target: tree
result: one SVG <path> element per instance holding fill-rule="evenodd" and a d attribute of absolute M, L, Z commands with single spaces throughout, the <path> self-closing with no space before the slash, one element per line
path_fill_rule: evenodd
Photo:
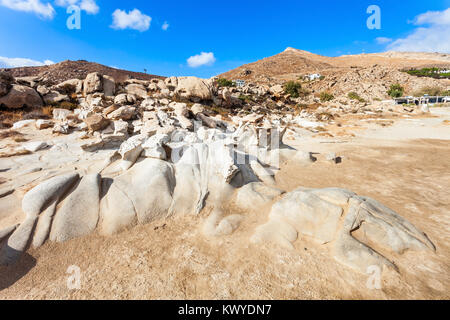
<path fill-rule="evenodd" d="M 398 98 L 403 96 L 404 92 L 404 88 L 399 84 L 393 84 L 388 91 L 387 94 L 393 98 Z"/>

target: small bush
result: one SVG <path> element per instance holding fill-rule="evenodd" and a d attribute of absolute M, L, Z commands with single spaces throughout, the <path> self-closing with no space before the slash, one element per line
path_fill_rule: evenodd
<path fill-rule="evenodd" d="M 366 102 L 365 99 L 364 99 L 361 97 L 355 92 L 351 92 L 348 94 L 348 98 L 352 100 L 356 100 L 362 103 Z"/>
<path fill-rule="evenodd" d="M 403 96 L 404 92 L 404 88 L 399 84 L 393 84 L 387 92 L 389 96 L 390 96 L 393 98 L 398 98 Z"/>
<path fill-rule="evenodd" d="M 71 110 L 71 111 L 78 108 L 78 105 L 72 102 L 64 101 L 60 103 L 55 107 L 62 109 Z"/>
<path fill-rule="evenodd" d="M 330 93 L 325 91 L 325 92 L 320 93 L 320 98 L 321 102 L 328 102 L 334 99 L 334 96 Z"/>
<path fill-rule="evenodd" d="M 246 95 L 241 94 L 238 98 L 240 100 L 244 103 L 248 103 L 252 101 L 253 101 L 251 97 Z"/>
<path fill-rule="evenodd" d="M 294 98 L 298 98 L 299 96 L 299 91 L 301 88 L 301 84 L 297 82 L 293 81 L 290 81 L 284 84 L 284 92 Z"/>
<path fill-rule="evenodd" d="M 300 83 L 294 81 L 290 81 L 284 84 L 284 90 L 285 94 L 288 94 L 293 98 L 305 97 L 311 93 L 305 89 L 303 89 Z"/>
<path fill-rule="evenodd" d="M 75 93 L 76 91 L 76 86 L 71 84 L 65 83 L 67 84 L 65 84 L 59 88 L 58 87 L 58 91 L 62 94 L 71 95 Z"/>
<path fill-rule="evenodd" d="M 233 82 L 233 81 L 225 79 L 226 78 L 219 78 L 217 81 L 218 86 L 221 87 L 233 87 L 235 86 Z"/>

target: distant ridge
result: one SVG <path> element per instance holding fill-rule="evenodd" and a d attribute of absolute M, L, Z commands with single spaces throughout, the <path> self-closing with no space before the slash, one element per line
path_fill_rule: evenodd
<path fill-rule="evenodd" d="M 390 52 L 352 55 L 345 55 L 337 57 L 329 57 L 316 54 L 303 50 L 287 47 L 283 52 L 267 58 L 248 64 L 244 65 L 219 76 L 231 79 L 241 79 L 250 81 L 265 82 L 278 79 L 282 80 L 287 78 L 310 73 L 342 72 L 355 68 L 363 68 L 376 66 L 382 66 L 394 70 L 398 70 L 406 68 L 412 68 L 432 66 L 450 66 L 450 54 L 441 53 L 401 52 Z"/>
<path fill-rule="evenodd" d="M 56 84 L 71 79 L 85 79 L 86 75 L 93 72 L 98 72 L 104 75 L 112 76 L 117 82 L 122 82 L 130 78 L 142 80 L 150 80 L 154 78 L 166 78 L 160 76 L 149 74 L 118 69 L 95 63 L 82 60 L 74 61 L 68 60 L 56 64 L 36 67 L 25 67 L 2 69 L 15 77 L 22 77 L 39 76 L 45 78 L 49 84 Z"/>

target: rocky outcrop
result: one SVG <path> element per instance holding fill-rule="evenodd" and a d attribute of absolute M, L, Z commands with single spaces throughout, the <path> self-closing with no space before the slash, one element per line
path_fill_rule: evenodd
<path fill-rule="evenodd" d="M 346 190 L 334 188 L 328 189 L 314 189 L 300 188 L 287 194 L 278 202 L 274 204 L 269 215 L 269 222 L 259 227 L 252 238 L 253 243 L 272 242 L 290 248 L 300 235 L 307 236 L 324 245 L 331 244 L 335 259 L 340 262 L 363 273 L 371 266 L 388 267 L 397 269 L 394 263 L 370 247 L 367 243 L 373 243 L 389 251 L 401 254 L 409 249 L 417 250 L 436 249 L 424 233 L 418 230 L 410 223 L 393 211 L 372 199 L 358 196 L 354 193 Z M 362 232 L 364 240 L 359 240 L 352 235 L 357 231 Z"/>
<path fill-rule="evenodd" d="M 103 84 L 102 77 L 99 73 L 95 72 L 87 75 L 86 79 L 84 81 L 83 87 L 83 91 L 85 95 L 97 92 L 102 91 L 103 87 Z"/>
<path fill-rule="evenodd" d="M 14 78 L 5 72 L 0 72 L 0 97 L 2 97 L 8 94 L 9 90 L 11 89 Z"/>
<path fill-rule="evenodd" d="M 179 77 L 177 80 L 177 86 L 175 90 L 175 94 L 181 98 L 197 102 L 204 100 L 211 100 L 213 96 L 213 86 L 211 81 L 194 77 Z"/>
<path fill-rule="evenodd" d="M 0 98 L 0 105 L 4 105 L 6 108 L 13 109 L 19 109 L 24 107 L 28 107 L 32 108 L 37 107 L 43 107 L 43 102 L 39 94 L 33 89 L 29 87 L 21 85 L 12 85 L 11 90 L 10 88 L 9 93 L 1 97 Z"/>

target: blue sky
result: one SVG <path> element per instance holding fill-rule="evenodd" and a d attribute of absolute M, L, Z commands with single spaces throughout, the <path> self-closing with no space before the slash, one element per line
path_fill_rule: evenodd
<path fill-rule="evenodd" d="M 145 69 L 150 73 L 162 75 L 194 75 L 202 77 L 210 77 L 249 62 L 279 53 L 287 47 L 293 47 L 324 55 L 332 56 L 393 50 L 438 51 L 450 53 L 450 0 L 410 0 L 406 1 L 388 0 L 318 0 L 314 1 L 298 0 L 259 1 L 251 0 L 234 0 L 222 1 L 200 0 L 183 1 L 105 0 L 0 0 L 0 67 L 45 63 L 82 59 L 98 62 L 110 66 L 141 72 Z M 81 9 L 81 30 L 69 30 L 65 24 L 70 15 L 65 12 L 68 4 L 77 4 Z M 371 30 L 367 28 L 366 22 L 370 15 L 366 12 L 369 5 L 378 5 L 381 10 L 381 30 Z"/>

